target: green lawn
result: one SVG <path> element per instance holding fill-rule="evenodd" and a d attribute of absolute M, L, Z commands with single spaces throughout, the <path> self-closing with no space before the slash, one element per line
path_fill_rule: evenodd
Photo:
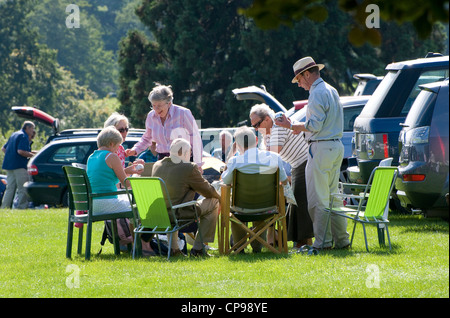
<path fill-rule="evenodd" d="M 391 252 L 386 248 L 379 248 L 374 227 L 369 228 L 371 253 L 366 253 L 361 226 L 357 230 L 357 236 L 352 250 L 323 252 L 316 256 L 308 256 L 300 254 L 276 255 L 269 253 L 251 254 L 223 257 L 212 251 L 215 257 L 208 259 L 175 258 L 170 261 L 157 257 L 134 260 L 125 253 L 116 258 L 111 244 L 107 243 L 101 256 L 96 256 L 103 228 L 103 223 L 95 223 L 91 261 L 85 261 L 83 256 L 76 255 L 75 240 L 72 260 L 65 258 L 67 209 L 49 209 L 45 210 L 0 210 L 0 297 L 153 297 L 170 298 L 174 297 L 205 298 L 231 297 L 260 298 L 375 297 L 449 298 L 449 222 L 417 216 L 391 215 L 390 231 L 393 248 Z"/>

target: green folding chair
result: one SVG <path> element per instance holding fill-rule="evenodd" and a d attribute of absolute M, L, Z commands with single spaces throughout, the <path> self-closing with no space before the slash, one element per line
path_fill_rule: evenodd
<path fill-rule="evenodd" d="M 330 205 L 326 212 L 329 212 L 323 240 L 322 249 L 325 243 L 326 235 L 331 216 L 344 217 L 353 220 L 354 224 L 350 245 L 352 245 L 355 233 L 356 225 L 361 222 L 363 229 L 366 249 L 369 253 L 366 229 L 365 224 L 373 224 L 377 226 L 380 246 L 384 244 L 384 228 L 386 230 L 390 251 L 391 245 L 388 227 L 389 222 L 387 213 L 388 209 L 390 194 L 394 186 L 398 173 L 397 167 L 390 167 L 378 166 L 372 172 L 368 183 L 365 187 L 364 192 L 358 195 L 354 195 L 337 193 L 331 195 Z M 351 198 L 358 201 L 358 205 L 350 206 L 334 206 L 335 201 L 342 202 L 342 198 Z"/>
<path fill-rule="evenodd" d="M 132 209 L 126 211 L 110 213 L 103 213 L 99 215 L 93 214 L 92 207 L 93 199 L 112 195 L 125 194 L 125 191 L 120 191 L 109 193 L 92 193 L 90 183 L 86 171 L 81 168 L 70 166 L 62 166 L 68 184 L 69 204 L 68 230 L 66 252 L 66 257 L 71 258 L 73 235 L 73 231 L 74 223 L 82 223 L 87 224 L 86 237 L 85 259 L 89 261 L 91 253 L 92 223 L 100 221 L 113 220 L 112 225 L 114 251 L 116 255 L 120 255 L 120 250 L 116 219 L 123 218 L 130 218 L 136 224 L 135 216 Z M 82 253 L 83 232 L 83 228 L 80 226 L 78 237 L 78 254 Z M 76 211 L 86 211 L 87 213 L 79 215 L 76 214 Z"/>
<path fill-rule="evenodd" d="M 219 251 L 224 254 L 239 253 L 255 240 L 272 252 L 277 253 L 287 253 L 287 230 L 285 214 L 285 200 L 282 186 L 279 181 L 279 170 L 271 174 L 249 174 L 234 170 L 233 173 L 233 181 L 232 185 L 221 185 L 222 202 L 221 209 L 220 242 Z M 230 221 L 235 223 L 247 234 L 239 241 L 234 242 L 233 246 L 229 247 L 229 243 Z M 278 240 L 278 250 L 261 237 L 270 226 L 275 226 L 278 232 L 278 236 L 272 238 Z M 259 225 L 252 228 L 248 226 L 247 222 L 256 222 L 260 221 Z"/>
<path fill-rule="evenodd" d="M 191 201 L 176 205 L 172 205 L 165 182 L 161 178 L 155 177 L 130 177 L 125 180 L 130 181 L 132 193 L 127 189 L 130 201 L 135 200 L 132 206 L 138 218 L 138 224 L 134 230 L 135 235 L 133 247 L 133 258 L 135 257 L 136 249 L 136 244 L 139 240 L 137 238 L 139 234 L 163 234 L 168 236 L 168 252 L 167 259 L 170 259 L 170 257 L 173 235 L 174 232 L 179 231 L 195 222 L 199 222 L 196 206 L 197 201 Z M 195 218 L 186 220 L 177 218 L 176 213 L 176 209 L 189 206 L 194 206 Z M 159 236 L 157 236 L 158 247 L 161 252 Z"/>

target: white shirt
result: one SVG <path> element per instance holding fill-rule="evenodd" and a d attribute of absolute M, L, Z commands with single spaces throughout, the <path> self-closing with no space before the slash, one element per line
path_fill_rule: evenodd
<path fill-rule="evenodd" d="M 235 156 L 230 158 L 227 164 L 227 169 L 222 174 L 222 179 L 225 184 L 232 184 L 233 176 L 233 171 L 236 169 L 244 173 L 250 174 L 254 174 L 258 173 L 263 174 L 274 174 L 278 168 L 279 170 L 279 180 L 283 181 L 287 179 L 287 177 L 281 157 L 276 153 L 268 151 L 260 150 L 255 147 L 246 150 L 243 155 Z"/>
<path fill-rule="evenodd" d="M 293 134 L 291 130 L 273 124 L 270 135 L 266 135 L 264 140 L 268 149 L 272 146 L 276 147 L 280 146 L 282 147 L 279 153 L 283 161 L 284 161 L 290 164 L 292 168 L 296 168 L 307 160 L 307 152 L 308 146 L 305 140 L 303 133 L 299 134 Z"/>

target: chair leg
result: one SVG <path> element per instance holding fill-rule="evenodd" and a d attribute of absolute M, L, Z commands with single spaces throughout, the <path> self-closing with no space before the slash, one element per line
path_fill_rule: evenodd
<path fill-rule="evenodd" d="M 357 221 L 353 220 L 354 225 L 353 228 L 351 239 L 350 246 L 351 248 L 353 241 L 355 232 L 357 223 Z"/>
<path fill-rule="evenodd" d="M 132 254 L 132 258 L 135 259 L 136 246 L 137 238 L 138 234 L 136 233 L 135 232 L 133 246 Z"/>
<path fill-rule="evenodd" d="M 392 250 L 391 244 L 390 237 L 388 229 L 388 225 L 386 224 L 385 223 L 386 232 L 388 240 L 389 245 L 389 249 Z"/>
<path fill-rule="evenodd" d="M 329 224 L 331 216 L 332 211 L 329 211 L 328 214 L 328 216 L 325 228 L 324 229 L 324 233 L 323 235 L 321 248 L 323 251 L 324 247 L 324 246 L 326 238 L 327 231 Z"/>
<path fill-rule="evenodd" d="M 82 253 L 83 237 L 83 227 L 82 227 L 78 229 L 78 245 L 77 252 L 80 256 Z"/>
<path fill-rule="evenodd" d="M 170 256 L 172 248 L 173 233 L 171 233 L 169 234 L 168 249 L 168 256 L 167 258 L 169 261 L 170 257 Z"/>
<path fill-rule="evenodd" d="M 117 219 L 113 219 L 112 221 L 111 219 L 112 231 L 113 241 L 114 251 L 115 255 L 120 255 L 120 247 L 118 234 L 117 223 Z"/>
<path fill-rule="evenodd" d="M 91 246 L 92 230 L 92 221 L 89 220 L 87 224 L 86 237 L 86 246 L 85 255 L 85 259 L 88 260 L 90 259 Z"/>
<path fill-rule="evenodd" d="M 385 242 L 384 227 L 381 226 L 385 224 L 377 224 L 377 229 L 379 245 L 381 246 L 385 246 Z"/>
<path fill-rule="evenodd" d="M 367 237 L 365 225 L 366 224 L 362 223 L 364 235 L 366 249 L 368 253 L 369 251 L 367 239 Z"/>
<path fill-rule="evenodd" d="M 71 258 L 72 247 L 73 233 L 73 221 L 72 223 L 69 219 L 68 226 L 67 242 L 66 247 L 66 258 Z"/>

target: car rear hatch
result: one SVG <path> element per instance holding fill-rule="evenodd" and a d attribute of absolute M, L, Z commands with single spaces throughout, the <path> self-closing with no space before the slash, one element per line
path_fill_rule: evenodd
<path fill-rule="evenodd" d="M 24 106 L 14 106 L 10 109 L 15 112 L 17 116 L 30 120 L 35 120 L 40 122 L 53 128 L 54 134 L 57 134 L 59 129 L 59 119 L 52 116 L 46 113 L 45 112 L 34 107 Z"/>
<path fill-rule="evenodd" d="M 232 90 L 233 93 L 238 100 L 254 100 L 259 101 L 268 105 L 272 109 L 276 112 L 283 112 L 284 114 L 288 110 L 276 99 L 264 89 L 253 86 L 249 86 L 242 88 L 237 88 Z"/>

